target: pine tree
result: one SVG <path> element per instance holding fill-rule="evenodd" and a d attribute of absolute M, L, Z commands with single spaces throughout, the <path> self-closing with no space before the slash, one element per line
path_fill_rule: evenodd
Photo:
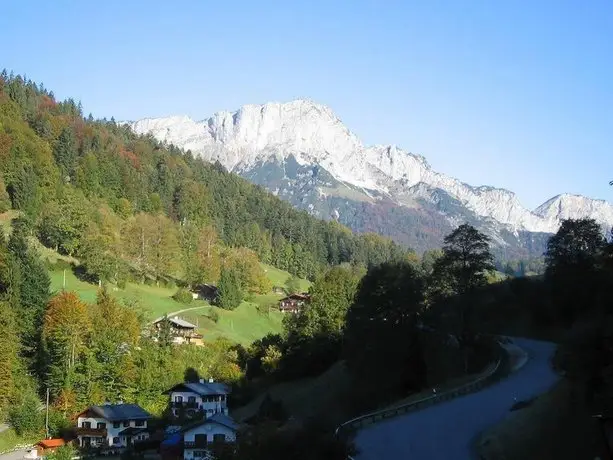
<path fill-rule="evenodd" d="M 33 167 L 28 163 L 17 169 L 13 179 L 9 185 L 8 189 L 13 208 L 23 211 L 30 216 L 36 216 L 41 203 L 39 184 L 39 180 Z"/>
<path fill-rule="evenodd" d="M 50 281 L 48 273 L 37 254 L 28 244 L 28 238 L 30 234 L 29 223 L 23 218 L 13 220 L 13 229 L 8 244 L 8 249 L 14 260 L 17 267 L 19 280 L 18 293 L 19 300 L 16 312 L 21 319 L 20 323 L 22 328 L 22 341 L 26 355 L 33 357 L 39 344 L 40 332 L 43 320 L 44 311 L 50 295 Z"/>
<path fill-rule="evenodd" d="M 69 178 L 73 176 L 77 157 L 77 146 L 72 129 L 67 127 L 62 130 L 53 150 L 54 157 L 62 173 L 63 178 Z"/>
<path fill-rule="evenodd" d="M 0 179 L 0 213 L 6 212 L 6 211 L 10 209 L 11 206 L 10 197 L 6 189 L 4 181 L 3 180 L 1 176 Z"/>
<path fill-rule="evenodd" d="M 173 341 L 172 332 L 172 326 L 166 314 L 160 323 L 160 327 L 157 339 L 160 346 L 165 348 L 170 347 Z"/>
<path fill-rule="evenodd" d="M 16 333 L 17 329 L 13 311 L 8 303 L 0 301 L 0 413 L 4 412 L 11 402 L 17 390 L 14 374 L 18 365 L 18 338 Z"/>
<path fill-rule="evenodd" d="M 222 268 L 220 279 L 218 286 L 218 295 L 217 302 L 219 307 L 228 310 L 232 310 L 239 306 L 243 297 L 243 293 L 241 289 L 241 284 L 240 277 L 233 268 Z"/>

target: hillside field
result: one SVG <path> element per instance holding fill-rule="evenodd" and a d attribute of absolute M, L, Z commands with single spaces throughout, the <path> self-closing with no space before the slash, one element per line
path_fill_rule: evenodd
<path fill-rule="evenodd" d="M 239 343 L 247 344 L 269 333 L 281 333 L 283 314 L 274 308 L 262 313 L 256 309 L 258 305 L 263 307 L 272 306 L 283 296 L 275 294 L 257 295 L 250 301 L 244 301 L 235 311 L 228 311 L 215 307 L 202 300 L 195 300 L 188 304 L 179 303 L 172 298 L 177 289 L 132 283 L 127 283 L 126 288 L 113 290 L 112 294 L 119 299 L 140 309 L 147 318 L 152 320 L 164 315 L 184 311 L 179 316 L 199 326 L 199 330 L 207 340 L 222 336 Z M 76 292 L 86 302 L 95 302 L 98 286 L 78 279 L 70 269 L 50 271 L 51 291 L 59 291 L 63 288 L 65 275 L 65 289 Z M 288 278 L 290 274 L 266 265 L 267 273 L 274 284 Z M 213 309 L 220 316 L 217 324 L 207 317 Z M 301 280 L 301 288 L 308 289 L 310 283 L 306 280 Z"/>

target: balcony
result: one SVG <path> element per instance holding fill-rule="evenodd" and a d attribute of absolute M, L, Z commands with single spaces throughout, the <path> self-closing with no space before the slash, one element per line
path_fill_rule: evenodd
<path fill-rule="evenodd" d="M 193 409 L 197 409 L 200 407 L 199 406 L 198 402 L 188 402 L 185 401 L 181 402 L 171 402 L 171 407 L 174 408 Z"/>
<path fill-rule="evenodd" d="M 77 427 L 76 432 L 77 436 L 100 437 L 106 437 L 107 435 L 107 430 L 106 428 L 102 429 L 94 428 L 81 427 Z"/>
<path fill-rule="evenodd" d="M 200 448 L 205 449 L 211 446 L 210 445 L 207 441 L 202 440 L 198 440 L 196 441 L 185 441 L 184 444 L 184 448 L 191 449 L 196 448 Z"/>

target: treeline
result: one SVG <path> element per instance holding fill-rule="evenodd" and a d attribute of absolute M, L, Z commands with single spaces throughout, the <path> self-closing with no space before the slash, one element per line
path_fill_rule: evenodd
<path fill-rule="evenodd" d="M 165 146 L 147 136 L 137 136 L 113 120 L 94 120 L 92 116 L 84 118 L 81 106 L 70 99 L 57 103 L 53 94 L 42 86 L 4 71 L 0 75 L 0 209 L 13 208 L 22 211 L 34 222 L 42 242 L 64 253 L 83 257 L 91 274 L 104 279 L 118 277 L 127 267 L 119 266 L 126 256 L 131 269 L 145 276 L 159 277 L 178 274 L 180 266 L 186 270 L 181 276 L 192 279 L 196 254 L 215 259 L 220 246 L 251 249 L 259 259 L 298 276 L 312 279 L 327 266 L 345 262 L 369 266 L 404 257 L 407 252 L 389 240 L 373 234 L 355 235 L 338 223 L 321 221 L 293 208 L 264 190 L 226 171 L 218 164 L 209 164 L 172 146 Z M 207 281 L 219 276 L 215 260 L 209 260 L 202 265 L 213 267 Z"/>

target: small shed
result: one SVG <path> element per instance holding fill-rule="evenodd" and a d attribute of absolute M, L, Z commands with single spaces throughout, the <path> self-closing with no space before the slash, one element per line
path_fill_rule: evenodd
<path fill-rule="evenodd" d="M 61 438 L 54 438 L 50 439 L 46 439 L 41 441 L 37 443 L 35 447 L 37 452 L 38 457 L 43 457 L 48 455 L 56 451 L 60 447 L 66 445 L 66 441 Z"/>

